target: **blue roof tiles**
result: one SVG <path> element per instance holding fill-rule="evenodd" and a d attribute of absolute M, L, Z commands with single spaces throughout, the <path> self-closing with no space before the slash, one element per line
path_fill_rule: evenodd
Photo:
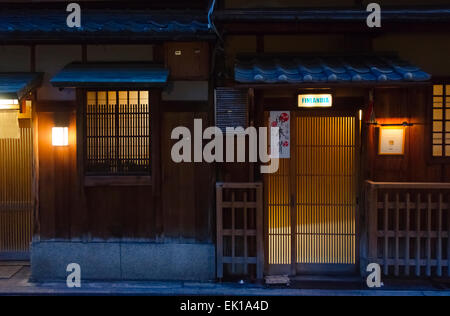
<path fill-rule="evenodd" d="M 5 9 L 0 11 L 0 38 L 16 37 L 20 36 L 37 38 L 47 36 L 55 36 L 63 34 L 70 37 L 103 36 L 112 36 L 117 35 L 122 36 L 132 34 L 159 37 L 171 37 L 174 33 L 178 36 L 211 36 L 206 13 L 197 11 L 175 11 L 171 10 L 159 11 L 133 10 L 114 10 L 110 9 L 100 10 L 83 9 L 81 18 L 82 22 L 81 28 L 69 28 L 66 23 L 67 13 L 63 10 L 47 9 L 35 10 L 23 10 Z"/>
<path fill-rule="evenodd" d="M 169 76 L 169 70 L 160 65 L 144 63 L 81 63 L 75 62 L 68 65 L 50 80 L 53 86 L 62 88 L 71 87 L 127 87 L 148 88 L 158 86 L 162 86 L 166 84 Z"/>
<path fill-rule="evenodd" d="M 20 99 L 30 92 L 35 89 L 42 83 L 43 73 L 0 73 L 0 98 L 5 99 Z"/>
<path fill-rule="evenodd" d="M 426 81 L 431 79 L 430 75 L 419 68 L 409 63 L 394 56 L 336 56 L 314 57 L 292 57 L 281 56 L 277 57 L 266 57 L 238 58 L 235 67 L 235 81 L 242 83 L 331 83 L 354 82 L 394 82 L 407 81 L 411 82 Z"/>

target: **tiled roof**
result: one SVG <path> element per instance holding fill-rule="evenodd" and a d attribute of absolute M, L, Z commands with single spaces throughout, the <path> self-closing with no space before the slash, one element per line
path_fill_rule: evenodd
<path fill-rule="evenodd" d="M 331 8 L 324 7 L 320 8 L 253 8 L 233 9 L 219 10 L 215 11 L 214 15 L 217 20 L 226 22 L 235 21 L 242 21 L 287 22 L 319 22 L 323 23 L 350 22 L 354 21 L 361 22 L 365 22 L 368 15 L 366 8 L 357 9 L 351 8 Z M 432 6 L 426 6 L 422 5 L 418 6 L 404 4 L 402 8 L 385 6 L 382 7 L 381 16 L 383 22 L 424 22 L 446 22 L 450 21 L 450 6 L 446 5 Z"/>
<path fill-rule="evenodd" d="M 42 81 L 43 74 L 39 73 L 0 73 L 0 98 L 7 99 L 20 99 L 28 93 L 39 86 Z"/>
<path fill-rule="evenodd" d="M 68 65 L 59 73 L 51 79 L 51 83 L 56 87 L 116 87 L 128 87 L 147 88 L 166 84 L 169 76 L 169 71 L 162 66 L 153 64 L 139 63 L 80 63 L 76 62 Z"/>
<path fill-rule="evenodd" d="M 63 10 L 46 9 L 38 10 L 24 10 L 2 9 L 0 13 L 0 38 L 11 36 L 54 36 L 60 34 L 71 37 L 82 36 L 95 36 L 125 34 L 131 35 L 135 34 L 160 37 L 176 35 L 181 36 L 194 36 L 210 34 L 206 13 L 195 11 L 169 11 L 127 10 L 93 10 L 83 9 L 81 17 L 82 28 L 69 28 L 66 23 L 68 13 Z"/>
<path fill-rule="evenodd" d="M 358 56 L 288 57 L 284 56 L 275 57 L 246 58 L 238 58 L 235 68 L 235 81 L 242 83 L 322 83 L 363 82 L 376 83 L 408 81 L 426 81 L 432 78 L 430 75 L 423 71 L 418 67 L 396 57 L 392 56 Z"/>

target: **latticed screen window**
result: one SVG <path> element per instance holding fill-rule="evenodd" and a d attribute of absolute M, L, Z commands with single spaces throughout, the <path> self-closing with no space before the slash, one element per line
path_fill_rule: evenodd
<path fill-rule="evenodd" d="M 89 91 L 87 94 L 86 117 L 86 173 L 93 175 L 150 175 L 150 108 L 148 91 Z"/>
<path fill-rule="evenodd" d="M 434 85 L 433 90 L 433 116 L 432 131 L 433 143 L 432 152 L 434 157 L 450 157 L 450 85 Z"/>

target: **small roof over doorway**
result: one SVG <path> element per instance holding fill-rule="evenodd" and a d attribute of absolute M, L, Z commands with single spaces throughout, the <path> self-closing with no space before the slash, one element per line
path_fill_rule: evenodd
<path fill-rule="evenodd" d="M 63 88 L 122 88 L 131 87 L 144 89 L 148 88 L 165 86 L 168 80 L 169 70 L 162 66 L 149 63 L 82 63 L 76 62 L 68 65 L 59 73 L 51 79 L 52 86 Z"/>
<path fill-rule="evenodd" d="M 35 89 L 41 84 L 43 77 L 43 73 L 0 73 L 0 99 L 20 100 Z"/>
<path fill-rule="evenodd" d="M 431 79 L 431 75 L 425 72 L 418 67 L 401 59 L 394 55 L 358 55 L 354 56 L 348 55 L 330 56 L 311 55 L 307 56 L 239 56 L 235 66 L 235 81 L 244 84 L 310 84 L 337 84 L 341 83 L 354 84 L 382 84 L 424 82 Z"/>

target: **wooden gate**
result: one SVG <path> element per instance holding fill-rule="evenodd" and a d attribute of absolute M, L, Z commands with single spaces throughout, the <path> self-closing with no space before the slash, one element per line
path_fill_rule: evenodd
<path fill-rule="evenodd" d="M 33 210 L 32 184 L 33 148 L 33 131 L 29 120 L 20 120 L 20 139 L 0 139 L 0 259 L 15 260 L 21 260 L 29 258 L 29 249 L 32 238 Z"/>
<path fill-rule="evenodd" d="M 260 280 L 263 278 L 264 254 L 262 237 L 263 227 L 263 210 L 262 183 L 216 183 L 217 219 L 217 278 L 222 279 L 224 275 L 231 276 L 239 275 L 242 276 L 253 276 Z"/>
<path fill-rule="evenodd" d="M 268 254 L 268 274 L 331 272 L 353 271 L 356 267 L 356 180 L 358 122 L 354 116 L 305 116 L 302 112 L 293 114 L 291 125 L 291 159 L 280 159 L 280 169 L 276 174 L 268 175 L 266 179 Z"/>

